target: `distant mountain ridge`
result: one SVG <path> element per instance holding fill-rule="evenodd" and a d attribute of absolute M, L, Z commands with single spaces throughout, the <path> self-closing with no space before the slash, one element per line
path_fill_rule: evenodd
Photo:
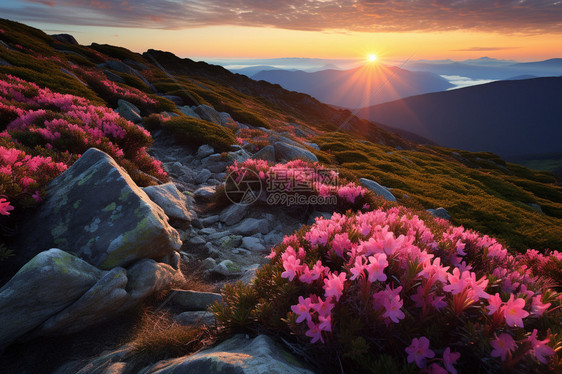
<path fill-rule="evenodd" d="M 539 77 L 558 76 L 562 76 L 562 58 L 555 58 L 542 61 L 532 62 L 518 62 L 506 60 L 497 60 L 484 57 L 479 59 L 460 61 L 460 62 L 448 60 L 440 61 L 430 61 L 422 60 L 413 62 L 406 64 L 406 68 L 412 71 L 425 71 L 440 75 L 454 75 L 466 77 L 474 79 L 490 79 L 499 80 L 508 79 L 515 76 L 527 75 L 531 75 Z"/>
<path fill-rule="evenodd" d="M 455 90 L 415 96 L 362 109 L 358 112 L 359 116 L 420 135 L 445 146 L 475 151 L 488 150 L 507 158 L 532 154 L 562 152 L 562 143 L 556 134 L 560 134 L 562 121 L 562 77 L 552 77 L 494 82 Z"/>
<path fill-rule="evenodd" d="M 369 65 L 349 70 L 339 70 L 331 69 L 310 73 L 303 71 L 274 70 L 262 71 L 251 77 L 255 80 L 262 80 L 279 85 L 288 90 L 309 94 L 322 102 L 348 108 L 354 108 L 381 103 L 409 96 L 430 92 L 443 91 L 454 86 L 445 79 L 432 73 L 424 72 L 413 72 L 396 67 L 388 67 L 381 65 Z"/>

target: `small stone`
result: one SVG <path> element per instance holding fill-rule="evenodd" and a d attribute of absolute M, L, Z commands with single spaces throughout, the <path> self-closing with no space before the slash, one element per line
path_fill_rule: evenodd
<path fill-rule="evenodd" d="M 210 178 L 212 174 L 211 171 L 205 168 L 203 168 L 195 177 L 194 179 L 195 183 L 200 184 L 206 183 L 209 178 Z"/>
<path fill-rule="evenodd" d="M 203 311 L 208 309 L 212 305 L 216 302 L 221 303 L 223 299 L 221 294 L 208 292 L 201 292 L 186 290 L 179 290 L 175 289 L 171 291 L 173 291 L 172 302 L 177 305 L 182 307 L 189 311 Z"/>
<path fill-rule="evenodd" d="M 241 273 L 241 269 L 239 265 L 230 260 L 224 260 L 212 269 L 212 272 L 220 274 L 226 276 L 238 275 Z"/>
<path fill-rule="evenodd" d="M 448 221 L 452 220 L 450 215 L 444 208 L 440 207 L 436 209 L 427 209 L 427 211 L 436 217 L 444 219 Z"/>
<path fill-rule="evenodd" d="M 200 233 L 207 235 L 213 234 L 216 233 L 216 229 L 212 227 L 207 227 L 205 228 L 200 230 Z"/>
<path fill-rule="evenodd" d="M 131 103 L 122 99 L 118 99 L 118 106 L 117 110 L 120 116 L 134 123 L 138 123 L 142 122 L 142 118 L 140 114 L 140 109 Z"/>
<path fill-rule="evenodd" d="M 218 231 L 208 236 L 208 240 L 213 241 L 217 240 L 229 235 L 230 233 L 230 231 Z"/>
<path fill-rule="evenodd" d="M 196 325 L 214 325 L 216 322 L 214 314 L 212 312 L 204 311 L 190 311 L 186 312 L 183 312 L 173 318 L 178 323 L 185 326 Z"/>
<path fill-rule="evenodd" d="M 394 196 L 387 188 L 382 186 L 378 183 L 369 179 L 364 178 L 360 178 L 360 183 L 366 188 L 370 190 L 377 195 L 382 196 L 385 200 L 389 201 L 393 201 L 396 202 L 396 198 Z"/>
<path fill-rule="evenodd" d="M 243 248 L 234 248 L 233 250 L 232 248 L 232 253 L 235 254 L 249 255 L 250 253 L 251 252 Z"/>
<path fill-rule="evenodd" d="M 188 242 L 190 244 L 195 246 L 199 245 L 203 245 L 207 243 L 207 241 L 203 238 L 200 236 L 195 236 L 191 238 L 190 238 Z"/>
<path fill-rule="evenodd" d="M 205 226 L 209 226 L 219 222 L 220 218 L 220 216 L 218 215 L 213 215 L 200 219 L 201 223 Z"/>
<path fill-rule="evenodd" d="M 238 235 L 229 235 L 225 237 L 223 237 L 220 241 L 220 246 L 225 249 L 237 247 L 242 243 L 242 236 Z"/>
<path fill-rule="evenodd" d="M 208 270 L 213 268 L 217 266 L 215 259 L 208 257 L 201 261 L 201 265 L 204 269 Z"/>
<path fill-rule="evenodd" d="M 233 204 L 228 207 L 221 212 L 220 217 L 221 221 L 228 225 L 233 225 L 241 221 L 245 216 L 248 210 L 248 206 L 240 204 Z"/>
<path fill-rule="evenodd" d="M 270 222 L 266 219 L 247 218 L 230 229 L 234 233 L 247 236 L 259 233 L 265 234 L 269 232 Z"/>
<path fill-rule="evenodd" d="M 216 186 L 205 186 L 207 187 L 202 187 L 194 191 L 194 197 L 198 199 L 204 201 L 211 201 L 216 191 Z"/>
<path fill-rule="evenodd" d="M 202 159 L 209 156 L 214 153 L 214 149 L 212 146 L 205 144 L 203 145 L 201 145 L 197 151 L 197 157 L 200 159 Z"/>
<path fill-rule="evenodd" d="M 265 247 L 259 239 L 255 237 L 244 237 L 242 240 L 242 247 L 247 249 L 251 251 L 265 251 Z"/>

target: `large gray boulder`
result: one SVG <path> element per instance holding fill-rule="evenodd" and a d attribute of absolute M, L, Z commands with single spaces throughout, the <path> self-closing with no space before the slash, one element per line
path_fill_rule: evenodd
<path fill-rule="evenodd" d="M 200 117 L 201 119 L 209 121 L 214 123 L 218 125 L 222 125 L 222 119 L 220 113 L 213 108 L 207 105 L 200 105 L 196 107 L 195 106 L 194 110 Z"/>
<path fill-rule="evenodd" d="M 59 249 L 51 249 L 40 253 L 20 269 L 13 278 L 0 289 L 0 347 L 7 345 L 38 326 L 50 317 L 69 306 L 82 296 L 89 289 L 101 279 L 103 272 L 84 261 Z"/>
<path fill-rule="evenodd" d="M 376 194 L 377 195 L 382 196 L 385 200 L 390 201 L 396 201 L 396 199 L 392 193 L 386 188 L 382 186 L 378 183 L 369 179 L 364 178 L 360 178 L 360 183 L 366 188 L 370 190 Z"/>
<path fill-rule="evenodd" d="M 44 335 L 67 334 L 76 332 L 99 323 L 107 319 L 122 307 L 127 302 L 130 297 L 125 288 L 128 281 L 126 270 L 120 267 L 116 267 L 110 271 L 105 272 L 99 281 L 83 294 L 80 298 L 67 308 L 53 316 L 46 321 L 36 330 L 35 335 Z"/>
<path fill-rule="evenodd" d="M 287 143 L 281 142 L 275 142 L 274 146 L 276 154 L 276 159 L 279 161 L 289 161 L 299 159 L 310 162 L 318 162 L 317 157 L 311 152 L 303 148 L 292 145 Z"/>
<path fill-rule="evenodd" d="M 33 336 L 71 334 L 105 321 L 124 311 L 132 308 L 153 294 L 170 288 L 175 284 L 183 280 L 182 274 L 168 265 L 148 259 L 143 259 L 126 270 L 119 266 L 105 273 L 100 280 L 71 305 L 46 321 L 34 331 Z"/>
<path fill-rule="evenodd" d="M 162 361 L 151 367 L 142 371 L 148 374 L 186 374 L 190 373 L 207 374 L 221 373 L 226 374 L 257 374 L 261 373 L 276 374 L 312 374 L 313 372 L 302 365 L 291 354 L 275 343 L 272 339 L 265 335 L 260 335 L 250 340 L 239 334 L 210 349 L 204 350 L 192 355 L 170 360 Z"/>
<path fill-rule="evenodd" d="M 190 226 L 191 220 L 196 216 L 193 212 L 193 198 L 189 198 L 178 190 L 174 183 L 170 182 L 162 185 L 145 187 L 143 189 L 154 203 L 161 207 L 170 220 L 170 224 L 174 227 L 180 229 L 184 229 Z"/>
<path fill-rule="evenodd" d="M 57 247 L 74 254 L 100 269 L 111 269 L 117 266 L 127 266 L 142 258 L 160 258 L 175 250 L 179 250 L 182 244 L 178 232 L 168 224 L 168 218 L 164 213 L 111 157 L 95 148 L 91 148 L 67 170 L 48 185 L 46 200 L 23 226 L 21 232 L 26 234 L 20 236 L 18 246 L 21 258 L 30 258 L 39 252 L 52 247 Z"/>

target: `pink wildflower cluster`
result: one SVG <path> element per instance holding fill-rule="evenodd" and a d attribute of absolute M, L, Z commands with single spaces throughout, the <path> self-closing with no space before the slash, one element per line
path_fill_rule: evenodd
<path fill-rule="evenodd" d="M 136 88 L 126 87 L 111 81 L 101 72 L 96 70 L 87 70 L 74 65 L 73 71 L 81 78 L 104 99 L 112 104 L 116 104 L 119 98 L 130 102 L 141 108 L 153 107 L 157 102 L 146 94 Z"/>
<path fill-rule="evenodd" d="M 33 157 L 18 149 L 0 146 L 0 194 L 10 197 L 31 198 L 37 202 L 41 200 L 41 195 L 40 190 L 48 181 L 67 169 L 67 165 L 61 162 L 54 162 L 51 157 L 35 156 Z M 0 198 L 0 214 L 5 215 L 9 215 L 14 208 L 5 198 Z"/>
<path fill-rule="evenodd" d="M 0 134 L 0 176 L 2 180 L 1 194 L 5 194 L 9 200 L 20 200 L 32 194 L 36 201 L 40 199 L 40 192 L 47 182 L 62 172 L 88 148 L 95 147 L 107 152 L 131 172 L 137 169 L 161 179 L 167 177 L 160 163 L 148 156 L 146 149 L 152 142 L 150 134 L 147 130 L 124 119 L 107 107 L 95 106 L 85 99 L 71 95 L 57 93 L 9 75 L 0 75 L 0 119 L 5 120 L 6 130 Z M 29 153 L 28 149 L 34 149 L 35 158 Z M 52 156 L 57 159 L 64 162 L 53 162 Z M 52 157 L 44 157 L 40 154 L 47 154 Z"/>
<path fill-rule="evenodd" d="M 280 192 L 289 194 L 294 193 L 309 195 L 315 195 L 324 198 L 331 196 L 336 196 L 340 205 L 345 209 L 363 206 L 366 189 L 351 182 L 346 181 L 339 177 L 338 173 L 317 163 L 312 164 L 301 160 L 296 160 L 285 163 L 280 163 L 273 165 L 266 161 L 250 159 L 242 163 L 235 163 L 228 168 L 237 183 L 246 178 L 258 175 L 264 190 L 268 193 Z"/>
<path fill-rule="evenodd" d="M 345 337 L 349 318 L 364 326 L 356 332 L 385 340 L 389 349 L 410 340 L 410 346 L 403 346 L 408 361 L 429 372 L 457 373 L 455 366 L 463 365 L 462 357 L 472 357 L 463 363 L 468 367 L 479 352 L 488 352 L 490 367 L 498 369 L 505 361 L 511 367 L 522 361 L 536 365 L 547 364 L 555 352 L 551 345 L 560 344 L 562 338 L 544 327 L 560 328 L 562 296 L 545 287 L 542 279 L 532 274 L 523 260 L 508 254 L 507 249 L 492 238 L 438 221 L 429 226 L 405 208 L 392 208 L 353 215 L 334 214 L 330 220 L 319 218 L 306 232 L 288 237 L 268 256 L 279 269 L 280 277 L 304 290 L 289 308 L 296 318 L 292 321 L 294 331 L 311 338 L 311 342 L 329 343 Z M 251 161 L 257 171 L 267 167 L 259 161 Z M 511 357 L 515 349 L 523 350 L 523 354 Z M 430 341 L 440 342 L 438 346 L 430 347 Z"/>

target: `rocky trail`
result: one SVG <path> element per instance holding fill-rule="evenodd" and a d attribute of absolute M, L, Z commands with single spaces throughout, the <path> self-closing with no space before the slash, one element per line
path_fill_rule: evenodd
<path fill-rule="evenodd" d="M 270 145 L 255 154 L 238 145 L 233 145 L 230 152 L 216 153 L 210 145 L 191 147 L 180 142 L 162 129 L 153 132 L 154 142 L 148 153 L 162 162 L 171 182 L 141 189 L 103 152 L 91 148 L 50 187 L 50 198 L 26 224 L 31 229 L 47 219 L 51 222 L 24 239 L 21 248 L 33 248 L 42 245 L 45 237 L 53 236 L 52 248 L 76 241 L 81 247 L 78 258 L 58 248 L 38 253 L 3 288 L 3 297 L 12 298 L 11 304 L 19 307 L 0 313 L 0 319 L 21 319 L 18 331 L 2 332 L 3 344 L 14 342 L 3 355 L 4 367 L 31 373 L 41 365 L 47 373 L 166 373 L 181 367 L 184 373 L 203 366 L 210 370 L 223 360 L 224 351 L 248 358 L 227 364 L 234 370 L 249 366 L 256 372 L 308 372 L 292 359 L 286 360 L 288 353 L 269 337 L 260 335 L 252 339 L 239 335 L 224 341 L 217 347 L 170 361 L 144 363 L 145 367 L 140 368 L 133 345 L 126 343 L 142 319 L 138 310 L 150 310 L 153 316 L 164 314 L 177 325 L 216 327 L 214 316 L 206 309 L 222 297 L 219 292 L 225 284 L 239 281 L 250 283 L 258 267 L 266 261 L 271 248 L 318 216 L 330 216 L 329 212 L 311 211 L 309 207 L 270 205 L 260 200 L 248 205 L 215 198 L 215 194 L 228 176 L 228 165 L 254 158 L 283 162 L 305 157 L 314 162 L 315 156 L 294 140 L 268 129 Z M 192 115 L 201 113 L 218 122 L 230 117 L 211 108 L 179 107 Z M 129 103 L 121 102 L 117 110 L 124 117 L 139 123 L 140 117 Z M 39 304 L 18 295 L 21 289 L 38 290 Z M 82 211 L 93 216 L 80 217 Z M 30 346 L 37 352 L 29 354 Z"/>

